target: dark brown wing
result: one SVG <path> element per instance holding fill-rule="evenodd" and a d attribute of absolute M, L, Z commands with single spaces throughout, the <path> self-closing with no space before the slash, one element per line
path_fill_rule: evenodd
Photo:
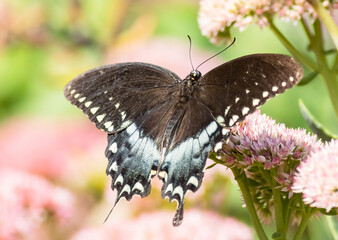
<path fill-rule="evenodd" d="M 224 127 L 232 127 L 234 124 L 243 120 L 245 116 L 251 113 L 258 107 L 277 94 L 283 93 L 286 89 L 290 88 L 299 82 L 303 75 L 303 71 L 301 65 L 295 60 L 289 56 L 277 54 L 254 54 L 241 57 L 221 65 L 204 75 L 195 86 L 194 97 L 206 106 L 212 114 L 217 123 Z"/>
<path fill-rule="evenodd" d="M 66 98 L 73 104 L 80 108 L 98 128 L 109 133 L 119 132 L 127 127 L 146 112 L 167 101 L 172 98 L 174 93 L 177 92 L 177 85 L 180 79 L 177 75 L 163 68 L 154 65 L 142 63 L 120 63 L 96 68 L 79 75 L 66 85 L 64 90 Z"/>

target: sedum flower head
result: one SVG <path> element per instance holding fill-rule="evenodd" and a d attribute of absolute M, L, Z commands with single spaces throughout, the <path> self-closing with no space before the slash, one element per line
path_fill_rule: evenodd
<path fill-rule="evenodd" d="M 264 27 L 268 25 L 268 18 L 271 18 L 276 15 L 278 17 L 286 21 L 297 21 L 305 14 L 309 15 L 311 19 L 316 19 L 316 13 L 310 4 L 305 0 L 227 0 L 201 0 L 198 21 L 203 35 L 207 36 L 213 42 L 218 42 L 220 39 L 220 33 L 224 32 L 228 28 L 233 26 L 243 31 L 249 24 L 257 24 L 261 27 Z M 338 8 L 332 1 L 325 0 L 322 5 L 328 8 Z"/>
<path fill-rule="evenodd" d="M 297 169 L 297 173 L 295 174 L 294 183 L 292 187 L 293 192 L 302 193 L 304 202 L 312 207 L 321 208 L 326 209 L 327 213 L 333 208 L 338 208 L 338 183 L 337 179 L 338 175 L 338 140 L 333 140 L 326 144 L 322 150 L 313 153 L 303 162 L 300 165 Z"/>
<path fill-rule="evenodd" d="M 226 166 L 240 170 L 249 179 L 254 203 L 263 222 L 268 223 L 272 217 L 273 201 L 273 196 L 272 189 L 278 189 L 281 193 L 283 199 L 291 198 L 293 194 L 292 186 L 296 167 L 309 156 L 312 151 L 320 149 L 322 146 L 321 142 L 317 141 L 315 135 L 307 134 L 305 130 L 288 128 L 283 124 L 278 124 L 273 120 L 265 115 L 260 115 L 260 110 L 248 116 L 245 121 L 232 128 L 232 133 L 227 143 L 223 144 L 222 155 L 222 159 Z"/>

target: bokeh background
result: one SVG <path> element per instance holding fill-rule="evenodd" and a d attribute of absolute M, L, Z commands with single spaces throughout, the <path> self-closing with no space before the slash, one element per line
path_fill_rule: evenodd
<path fill-rule="evenodd" d="M 254 239 L 248 215 L 243 207 L 239 191 L 230 174 L 224 167 L 217 167 L 207 170 L 203 185 L 197 193 L 188 195 L 184 223 L 177 229 L 170 224 L 177 205 L 160 198 L 161 183 L 155 180 L 151 195 L 145 199 L 121 200 L 105 223 L 103 222 L 114 203 L 115 195 L 110 189 L 110 178 L 105 175 L 106 160 L 104 154 L 106 143 L 106 135 L 100 131 L 75 107 L 65 100 L 62 90 L 65 84 L 82 72 L 101 65 L 127 61 L 142 61 L 164 66 L 184 78 L 191 70 L 188 53 L 189 45 L 187 34 L 192 38 L 192 60 L 195 66 L 222 49 L 225 45 L 215 46 L 202 36 L 197 22 L 198 10 L 198 1 L 161 0 L 43 0 L 0 0 L 0 239 L 178 239 Z M 290 127 L 308 129 L 299 111 L 298 102 L 300 98 L 318 120 L 333 132 L 338 133 L 338 125 L 323 81 L 319 77 L 306 86 L 296 87 L 271 100 L 262 107 L 262 112 Z M 268 29 L 261 29 L 257 26 L 251 26 L 242 32 L 234 28 L 232 34 L 237 39 L 235 44 L 224 53 L 203 65 L 200 69 L 203 73 L 228 60 L 252 53 L 289 53 Z M 300 51 L 308 55 L 306 39 L 300 26 L 277 20 L 276 24 Z M 309 239 L 326 239 L 327 230 L 321 219 L 311 221 L 305 236 Z"/>

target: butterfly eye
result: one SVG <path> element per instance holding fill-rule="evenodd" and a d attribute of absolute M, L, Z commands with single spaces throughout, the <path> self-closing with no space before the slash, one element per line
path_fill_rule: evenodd
<path fill-rule="evenodd" d="M 191 80 L 195 80 L 194 81 L 198 80 L 201 76 L 201 72 L 198 71 L 198 70 L 194 70 L 190 72 L 190 76 Z"/>

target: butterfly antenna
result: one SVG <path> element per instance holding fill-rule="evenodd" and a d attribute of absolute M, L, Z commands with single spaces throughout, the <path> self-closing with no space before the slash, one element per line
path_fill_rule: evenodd
<path fill-rule="evenodd" d="M 225 48 L 216 54 L 210 57 L 204 61 L 199 65 L 198 66 L 196 69 L 196 70 L 202 65 L 206 62 L 222 53 L 226 50 L 231 46 L 233 45 L 236 39 L 235 37 L 234 39 L 230 45 L 229 45 Z"/>
<path fill-rule="evenodd" d="M 189 40 L 189 57 L 191 66 L 193 70 L 195 70 L 192 63 L 191 53 L 191 49 L 192 43 L 191 39 L 189 35 L 187 35 L 187 36 Z"/>

